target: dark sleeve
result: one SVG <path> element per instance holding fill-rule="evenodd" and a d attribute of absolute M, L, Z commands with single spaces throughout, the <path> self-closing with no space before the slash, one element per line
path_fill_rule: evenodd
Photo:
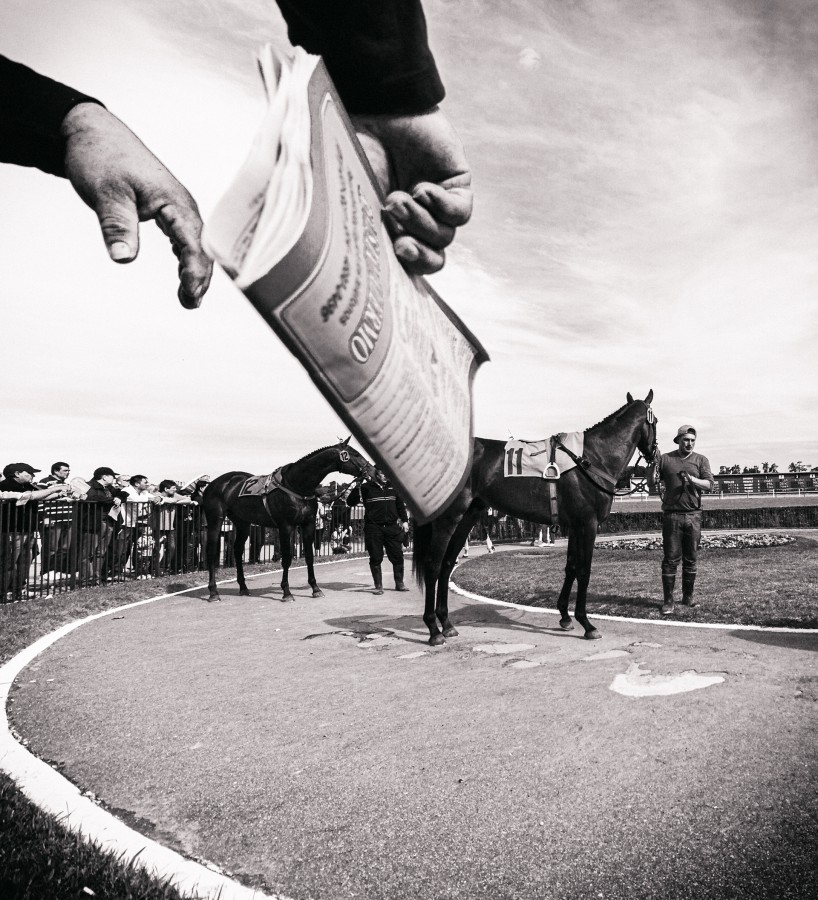
<path fill-rule="evenodd" d="M 405 504 L 401 497 L 396 493 L 395 496 L 395 502 L 398 515 L 402 522 L 408 522 L 408 516 Z"/>
<path fill-rule="evenodd" d="M 321 55 L 348 112 L 364 114 L 413 114 L 423 112 L 437 105 L 444 97 L 445 91 L 428 43 L 426 23 L 420 0 L 278 0 L 278 4 L 287 23 L 290 41 L 312 53 Z"/>
<path fill-rule="evenodd" d="M 353 507 L 359 505 L 361 501 L 360 496 L 360 489 L 356 487 L 347 497 L 346 500 L 347 506 Z"/>
<path fill-rule="evenodd" d="M 90 485 L 84 502 L 104 502 L 110 504 L 111 498 L 109 494 L 103 489 Z"/>
<path fill-rule="evenodd" d="M 93 98 L 44 76 L 21 64 L 0 55 L 0 161 L 19 165 L 36 167 L 48 173 L 64 176 L 64 142 L 61 132 L 62 120 L 75 105 L 87 102 L 100 103 Z"/>

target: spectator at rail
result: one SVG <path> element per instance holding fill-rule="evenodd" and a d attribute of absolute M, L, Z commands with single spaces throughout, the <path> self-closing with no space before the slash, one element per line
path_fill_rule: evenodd
<path fill-rule="evenodd" d="M 369 563 L 375 586 L 374 594 L 383 594 L 382 571 L 381 565 L 385 551 L 393 567 L 396 591 L 407 591 L 404 581 L 403 536 L 409 530 L 407 510 L 404 503 L 381 469 L 376 468 L 374 478 L 366 481 L 350 493 L 347 499 L 348 506 L 354 507 L 363 502 L 365 512 L 364 521 L 364 533 L 365 545 L 370 559 Z"/>
<path fill-rule="evenodd" d="M 53 572 L 55 579 L 68 572 L 72 530 L 73 507 L 66 502 L 68 498 L 63 495 L 60 499 L 48 501 L 41 506 L 43 530 L 43 544 L 42 567 L 43 573 Z M 67 481 L 71 469 L 67 462 L 59 461 L 52 464 L 49 475 L 40 480 L 39 486 L 48 487 L 54 484 L 68 485 Z"/>
<path fill-rule="evenodd" d="M 138 577 L 143 574 L 139 564 L 140 558 L 134 550 L 141 530 L 148 527 L 149 504 L 160 502 L 157 496 L 150 491 L 147 476 L 138 474 L 130 477 L 123 486 L 124 502 L 120 531 L 117 537 L 117 552 L 114 564 L 117 572 L 122 573 L 126 571 L 129 559 L 131 560 L 133 574 Z M 146 571 L 150 572 L 150 565 Z"/>
<path fill-rule="evenodd" d="M 0 504 L 0 602 L 24 600 L 35 541 L 39 532 L 39 501 L 51 497 L 65 493 L 68 488 L 65 484 L 55 483 L 43 488 L 34 484 L 34 476 L 40 471 L 26 463 L 10 463 L 3 468 L 3 478 L 0 482 L 0 500 L 8 501 Z"/>
<path fill-rule="evenodd" d="M 114 525 L 119 518 L 123 500 L 115 486 L 116 474 L 111 467 L 97 467 L 88 483 L 88 489 L 80 506 L 78 520 L 81 534 L 79 556 L 81 581 L 85 586 L 96 585 L 102 582 L 102 569 L 114 531 Z"/>
<path fill-rule="evenodd" d="M 159 483 L 158 490 L 159 504 L 153 509 L 152 522 L 154 535 L 153 570 L 154 575 L 160 574 L 160 561 L 162 565 L 161 575 L 176 571 L 177 559 L 177 549 L 180 533 L 183 533 L 182 520 L 178 515 L 176 507 L 181 505 L 192 506 L 197 504 L 190 496 L 179 494 L 177 481 L 165 479 Z"/>
<path fill-rule="evenodd" d="M 350 528 L 340 525 L 334 529 L 331 535 L 331 545 L 333 555 L 342 555 L 350 552 L 351 536 Z"/>
<path fill-rule="evenodd" d="M 678 564 L 682 562 L 682 604 L 695 608 L 694 590 L 697 572 L 697 558 L 701 535 L 701 492 L 713 490 L 715 483 L 708 458 L 693 451 L 698 433 L 692 426 L 683 425 L 678 430 L 674 441 L 680 449 L 662 455 L 659 464 L 659 477 L 666 487 L 662 500 L 663 518 L 663 543 L 664 555 L 662 563 L 663 603 L 661 610 L 662 616 L 674 613 L 674 591 Z"/>

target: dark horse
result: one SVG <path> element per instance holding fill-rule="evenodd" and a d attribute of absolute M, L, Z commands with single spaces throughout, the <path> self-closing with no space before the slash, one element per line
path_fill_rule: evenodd
<path fill-rule="evenodd" d="M 613 488 L 627 466 L 636 447 L 651 463 L 657 450 L 656 421 L 650 406 L 653 396 L 652 389 L 644 401 L 634 399 L 628 394 L 626 404 L 584 433 L 583 459 L 590 467 L 576 466 L 562 474 L 556 482 L 560 527 L 569 538 L 564 582 L 558 601 L 561 629 L 569 630 L 574 627 L 567 609 L 574 580 L 578 583 L 574 617 L 584 627 L 586 639 L 602 637 L 586 616 L 586 598 L 598 525 L 609 515 L 614 494 Z M 505 513 L 538 523 L 550 524 L 550 508 L 547 482 L 544 478 L 504 477 L 504 441 L 475 438 L 471 476 L 462 491 L 443 515 L 429 523 L 415 528 L 413 566 L 419 584 L 425 588 L 425 610 L 423 618 L 430 632 L 430 644 L 437 645 L 458 634 L 448 618 L 448 585 L 458 554 L 474 524 L 486 507 L 496 507 Z"/>
<path fill-rule="evenodd" d="M 244 546 L 252 524 L 279 528 L 283 574 L 281 585 L 283 592 L 282 601 L 294 601 L 287 578 L 293 555 L 292 531 L 300 526 L 308 575 L 313 597 L 324 596 L 316 582 L 313 563 L 315 526 L 318 500 L 316 493 L 322 480 L 332 471 L 362 477 L 374 477 L 374 468 L 362 455 L 348 445 L 349 439 L 338 444 L 317 450 L 279 470 L 280 479 L 277 489 L 263 494 L 241 494 L 242 487 L 251 475 L 245 472 L 228 472 L 216 478 L 204 490 L 202 505 L 207 524 L 206 552 L 209 575 L 209 601 L 220 600 L 215 578 L 219 558 L 220 534 L 225 515 L 234 523 L 234 545 L 239 595 L 249 595 L 243 571 Z"/>

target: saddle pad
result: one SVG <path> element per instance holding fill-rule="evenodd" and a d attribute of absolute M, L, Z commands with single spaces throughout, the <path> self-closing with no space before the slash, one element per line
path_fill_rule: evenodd
<path fill-rule="evenodd" d="M 241 487 L 238 495 L 239 497 L 250 496 L 262 497 L 266 494 L 278 488 L 274 480 L 274 473 L 267 475 L 252 476 L 245 480 Z"/>
<path fill-rule="evenodd" d="M 508 440 L 504 448 L 504 477 L 535 477 L 542 478 L 550 459 L 550 438 L 539 441 Z M 582 456 L 584 445 L 584 432 L 559 433 L 561 442 L 577 456 Z M 575 467 L 576 463 L 564 452 L 558 448 L 555 457 L 555 462 L 561 474 Z"/>

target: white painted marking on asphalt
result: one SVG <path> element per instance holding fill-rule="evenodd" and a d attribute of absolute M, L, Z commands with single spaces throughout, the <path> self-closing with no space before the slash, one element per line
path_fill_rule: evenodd
<path fill-rule="evenodd" d="M 508 664 L 507 668 L 523 669 L 537 667 L 541 664 L 537 662 L 530 660 L 521 660 Z"/>
<path fill-rule="evenodd" d="M 629 651 L 620 649 L 615 649 L 613 650 L 607 651 L 595 654 L 582 658 L 582 661 L 588 661 L 605 660 L 629 656 L 630 655 Z"/>
<path fill-rule="evenodd" d="M 414 659 L 422 657 L 427 655 L 427 651 L 419 651 L 399 656 L 396 658 L 403 659 Z"/>
<path fill-rule="evenodd" d="M 535 645 L 523 644 L 490 643 L 486 644 L 477 645 L 472 648 L 473 652 L 481 652 L 491 654 L 502 655 L 516 653 L 524 653 L 528 650 L 535 649 Z"/>
<path fill-rule="evenodd" d="M 626 672 L 616 675 L 609 689 L 623 695 L 631 697 L 665 696 L 688 692 L 725 682 L 724 676 L 719 674 L 700 674 L 692 670 L 672 675 L 651 675 L 648 669 L 641 670 L 639 663 L 633 663 Z"/>

